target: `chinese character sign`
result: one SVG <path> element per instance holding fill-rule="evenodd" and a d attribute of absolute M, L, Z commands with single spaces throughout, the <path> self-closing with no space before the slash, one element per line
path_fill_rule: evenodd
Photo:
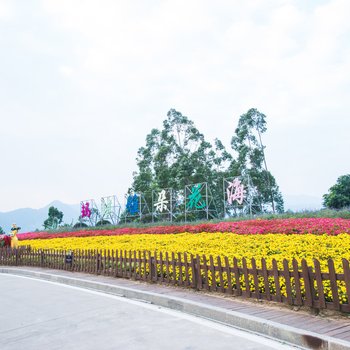
<path fill-rule="evenodd" d="M 138 194 L 133 194 L 135 195 L 129 195 L 127 199 L 127 201 L 126 208 L 128 212 L 132 215 L 139 213 L 139 199 L 137 195 Z"/>
<path fill-rule="evenodd" d="M 104 198 L 102 202 L 101 209 L 103 218 L 104 217 L 111 216 L 113 213 L 113 208 L 112 198 Z"/>
<path fill-rule="evenodd" d="M 191 209 L 202 209 L 206 207 L 206 203 L 204 199 L 203 199 L 200 190 L 201 192 L 201 184 L 196 184 L 198 185 L 194 185 L 191 190 L 191 194 L 188 197 L 189 202 L 188 203 L 188 208 Z"/>
<path fill-rule="evenodd" d="M 166 192 L 167 191 L 163 190 L 158 194 L 158 201 L 154 204 L 155 208 L 156 211 L 163 212 L 164 210 L 168 210 L 167 204 L 170 202 L 166 199 Z"/>
<path fill-rule="evenodd" d="M 90 203 L 88 202 L 84 203 L 82 203 L 81 208 L 81 218 L 86 218 L 84 217 L 90 218 L 91 216 L 91 210 L 89 206 L 90 206 Z"/>
<path fill-rule="evenodd" d="M 237 177 L 232 182 L 228 182 L 228 186 L 226 190 L 227 196 L 227 201 L 231 206 L 234 201 L 237 201 L 238 204 L 242 205 L 244 199 L 245 189 L 244 191 L 244 186 Z"/>

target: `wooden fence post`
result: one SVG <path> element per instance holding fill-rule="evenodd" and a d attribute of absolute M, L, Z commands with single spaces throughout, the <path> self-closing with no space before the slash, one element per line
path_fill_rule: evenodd
<path fill-rule="evenodd" d="M 191 260 L 192 278 L 192 288 L 197 289 L 198 282 L 197 279 L 197 268 L 196 259 L 191 253 Z"/>
<path fill-rule="evenodd" d="M 242 290 L 240 282 L 240 272 L 239 270 L 237 258 L 234 257 L 233 260 L 233 270 L 235 277 L 235 296 L 241 296 L 242 294 Z"/>
<path fill-rule="evenodd" d="M 41 250 L 40 259 L 40 267 L 44 267 L 44 254 L 43 250 Z"/>
<path fill-rule="evenodd" d="M 151 255 L 150 262 L 150 281 L 153 282 L 158 279 L 155 277 L 157 277 L 156 262 L 155 258 L 152 256 Z"/>
<path fill-rule="evenodd" d="M 343 257 L 342 261 L 344 276 L 344 278 L 346 289 L 348 301 L 349 304 L 350 302 L 350 272 L 349 261 L 344 258 Z"/>
<path fill-rule="evenodd" d="M 198 254 L 196 256 L 196 264 L 197 280 L 197 290 L 199 290 L 203 289 L 203 282 L 202 278 L 201 269 L 200 258 Z"/>
<path fill-rule="evenodd" d="M 315 275 L 315 280 L 316 278 L 318 296 L 319 304 L 321 309 L 325 309 L 326 307 L 326 305 L 324 293 L 324 289 L 321 270 L 320 263 L 317 259 L 313 259 L 314 263 Z"/>
<path fill-rule="evenodd" d="M 303 305 L 301 290 L 301 286 L 299 272 L 298 263 L 296 259 L 294 257 L 292 261 L 293 269 L 293 273 L 295 289 L 296 296 L 295 300 L 295 304 L 299 306 Z"/>
<path fill-rule="evenodd" d="M 258 271 L 257 273 L 256 261 L 253 257 L 251 260 L 252 271 L 254 283 L 255 294 L 255 298 L 259 300 L 260 299 L 261 299 L 260 295 L 259 286 Z"/>
<path fill-rule="evenodd" d="M 265 296 L 268 301 L 272 300 L 271 295 L 270 288 L 268 271 L 267 267 L 266 260 L 267 259 L 263 258 L 261 259 L 262 273 L 262 274 L 264 281 Z"/>
<path fill-rule="evenodd" d="M 301 264 L 302 262 L 302 275 L 304 280 L 305 296 L 305 305 L 311 307 L 313 306 L 313 297 L 312 293 L 311 284 L 313 283 L 311 280 L 309 268 L 305 259 L 302 259 Z"/>
<path fill-rule="evenodd" d="M 329 276 L 332 294 L 332 299 L 335 310 L 340 310 L 340 303 L 338 290 L 336 273 L 334 265 L 334 261 L 331 259 L 329 259 L 328 262 Z"/>
<path fill-rule="evenodd" d="M 289 263 L 287 259 L 284 259 L 283 262 L 284 272 L 285 284 L 286 286 L 287 302 L 289 305 L 293 305 L 293 300 L 291 282 L 289 266 Z"/>
<path fill-rule="evenodd" d="M 96 272 L 97 276 L 99 274 L 100 266 L 100 254 L 97 250 L 96 255 Z"/>
<path fill-rule="evenodd" d="M 229 294 L 233 294 L 232 286 L 231 273 L 230 267 L 229 265 L 229 261 L 227 256 L 225 256 L 225 267 L 227 275 L 227 281 L 228 285 L 227 292 Z"/>
<path fill-rule="evenodd" d="M 277 262 L 275 259 L 272 259 L 272 268 L 274 281 L 276 294 L 276 299 L 278 302 L 282 302 L 281 290 L 279 276 L 279 272 Z"/>
<path fill-rule="evenodd" d="M 16 249 L 15 252 L 15 265 L 18 266 L 18 249 Z"/>

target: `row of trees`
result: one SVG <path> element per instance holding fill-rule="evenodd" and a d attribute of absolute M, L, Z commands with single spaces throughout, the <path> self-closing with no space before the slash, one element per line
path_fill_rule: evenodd
<path fill-rule="evenodd" d="M 249 185 L 255 189 L 250 209 L 255 215 L 268 212 L 280 213 L 284 211 L 283 199 L 275 178 L 268 169 L 264 151 L 265 147 L 262 142 L 262 136 L 267 130 L 266 116 L 256 109 L 249 109 L 246 114 L 241 115 L 231 140 L 231 152 L 227 150 L 219 139 L 215 139 L 214 145 L 207 141 L 190 119 L 174 109 L 170 109 L 161 129 L 152 129 L 146 138 L 146 145 L 139 148 L 136 160 L 138 169 L 133 175 L 133 182 L 129 192 L 141 192 L 146 196 L 145 201 L 152 202 L 152 191 L 158 192 L 163 189 L 170 188 L 175 190 L 183 189 L 186 185 L 207 182 L 212 192 L 213 199 L 218 212 L 224 212 L 223 194 L 223 179 L 240 176 L 244 179 L 249 179 Z M 350 175 L 345 175 L 340 177 L 335 185 L 330 188 L 328 193 L 323 196 L 325 207 L 339 209 L 350 205 Z M 54 207 L 50 207 L 48 217 L 43 226 L 47 229 L 55 229 L 62 223 L 63 213 Z M 124 212 L 122 216 L 128 214 Z M 105 224 L 101 220 L 100 224 Z"/>
<path fill-rule="evenodd" d="M 138 150 L 137 161 L 138 171 L 133 174 L 133 183 L 129 191 L 141 192 L 150 195 L 151 190 L 158 191 L 165 188 L 182 189 L 187 185 L 196 183 L 207 182 L 212 191 L 214 200 L 219 212 L 223 212 L 223 201 L 222 194 L 223 178 L 242 176 L 249 179 L 256 190 L 252 203 L 252 213 L 263 213 L 269 211 L 280 213 L 284 211 L 283 199 L 275 179 L 272 174 L 268 171 L 262 141 L 262 135 L 266 130 L 266 116 L 255 109 L 251 109 L 240 117 L 237 127 L 231 141 L 232 153 L 228 151 L 220 140 L 216 138 L 213 145 L 205 139 L 190 119 L 172 108 L 163 122 L 163 129 L 152 129 L 146 138 L 146 145 Z"/>
<path fill-rule="evenodd" d="M 325 207 L 335 209 L 340 209 L 346 207 L 350 207 L 350 174 L 340 176 L 337 180 L 336 184 L 332 186 L 329 190 L 327 194 L 323 195 L 323 203 Z"/>

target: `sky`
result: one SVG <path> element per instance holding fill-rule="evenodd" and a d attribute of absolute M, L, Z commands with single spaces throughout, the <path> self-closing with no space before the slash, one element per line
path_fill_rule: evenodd
<path fill-rule="evenodd" d="M 168 111 L 174 108 L 190 119 L 210 143 L 218 137 L 228 149 L 240 116 L 254 107 L 267 116 L 267 131 L 263 136 L 268 166 L 284 196 L 295 195 L 322 197 L 341 175 L 350 174 L 350 38 L 350 0 L 257 0 L 243 1 L 171 0 L 126 1 L 110 0 L 0 0 L 0 147 L 1 151 L 0 212 L 25 207 L 40 208 L 55 200 L 75 204 L 87 199 L 99 201 L 102 196 L 116 195 L 124 203 L 124 195 L 132 182 L 132 173 L 137 170 L 136 163 L 137 150 L 145 144 L 146 135 L 154 128 L 161 128 Z"/>

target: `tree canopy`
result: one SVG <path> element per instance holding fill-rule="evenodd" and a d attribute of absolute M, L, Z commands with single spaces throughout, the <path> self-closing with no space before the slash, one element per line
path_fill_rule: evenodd
<path fill-rule="evenodd" d="M 43 225 L 45 229 L 56 229 L 61 222 L 62 224 L 63 214 L 63 213 L 53 206 L 51 206 L 48 211 L 48 218 L 45 220 Z"/>
<path fill-rule="evenodd" d="M 219 182 L 223 177 L 231 160 L 231 156 L 226 150 L 221 141 L 217 139 L 214 146 L 204 139 L 204 135 L 200 133 L 191 120 L 174 109 L 171 109 L 168 113 L 161 130 L 156 129 L 152 129 L 146 138 L 146 146 L 139 148 L 137 159 L 138 172 L 134 173 L 134 178 L 132 189 L 136 192 L 141 192 L 146 194 L 146 199 L 150 201 L 151 191 L 158 191 L 165 188 L 182 189 L 187 185 L 204 182 L 207 182 L 213 188 L 217 186 Z M 220 200 L 216 200 L 215 204 L 220 205 Z"/>
<path fill-rule="evenodd" d="M 130 192 L 142 192 L 149 202 L 151 198 L 151 192 L 169 188 L 181 191 L 187 185 L 206 182 L 212 191 L 213 203 L 219 212 L 223 213 L 223 179 L 245 173 L 249 174 L 254 185 L 260 190 L 259 198 L 255 200 L 256 211 L 263 212 L 266 208 L 263 203 L 278 203 L 277 209 L 283 212 L 283 200 L 275 180 L 269 171 L 262 166 L 266 164 L 260 135 L 266 131 L 266 125 L 265 116 L 254 109 L 250 110 L 240 118 L 232 142 L 232 148 L 237 154 L 237 160 L 230 154 L 219 139 L 215 139 L 213 144 L 207 141 L 190 119 L 172 108 L 167 114 L 167 118 L 163 122 L 162 129 L 153 129 L 146 137 L 146 145 L 138 149 L 137 160 L 138 171 L 133 174 L 133 183 Z"/>
<path fill-rule="evenodd" d="M 163 188 L 182 188 L 186 185 L 204 181 L 211 181 L 214 175 L 223 169 L 226 161 L 231 159 L 231 155 L 227 152 L 220 141 L 216 139 L 215 147 L 205 140 L 203 135 L 198 131 L 193 122 L 174 109 L 172 109 L 167 113 L 167 118 L 163 123 L 163 130 L 152 129 L 150 134 L 146 136 L 146 146 L 139 149 L 137 160 L 138 172 L 134 174 L 134 178 L 133 187 L 135 191 L 156 190 Z"/>
<path fill-rule="evenodd" d="M 329 188 L 328 193 L 323 195 L 323 205 L 328 208 L 335 209 L 339 209 L 350 206 L 350 174 L 340 176 L 337 180 L 336 184 Z"/>
<path fill-rule="evenodd" d="M 269 206 L 274 213 L 276 211 L 280 213 L 284 211 L 284 206 L 283 199 L 278 187 L 275 179 L 268 170 L 264 151 L 265 147 L 262 143 L 262 134 L 266 132 L 266 116 L 255 109 L 249 109 L 246 113 L 240 116 L 237 128 L 231 142 L 232 149 L 237 153 L 237 159 L 232 160 L 231 169 L 233 173 L 239 174 L 250 181 L 252 186 L 254 186 L 256 190 L 252 203 L 253 211 L 258 213 L 270 211 Z"/>

